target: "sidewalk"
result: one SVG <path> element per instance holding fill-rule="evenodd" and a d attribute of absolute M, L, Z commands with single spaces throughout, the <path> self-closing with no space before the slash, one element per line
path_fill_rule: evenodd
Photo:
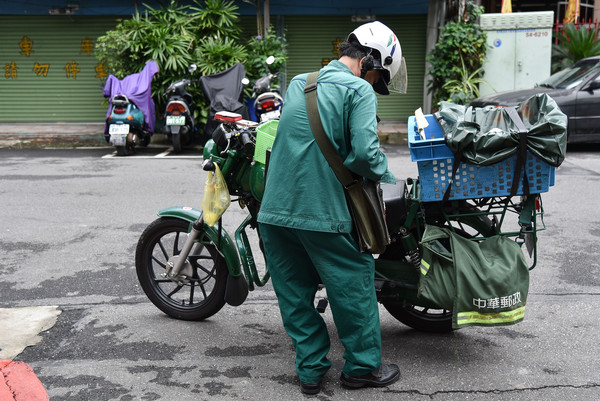
<path fill-rule="evenodd" d="M 0 123 L 0 148 L 15 147 L 44 147 L 48 146 L 65 147 L 94 146 L 108 146 L 104 138 L 104 123 L 91 122 L 87 123 L 68 123 Z M 381 142 L 396 145 L 407 144 L 407 122 L 400 120 L 382 120 L 379 124 L 378 131 Z M 158 134 L 158 138 L 162 139 L 162 135 Z"/>
<path fill-rule="evenodd" d="M 0 148 L 5 147 L 34 147 L 57 146 L 64 147 L 87 146 L 107 146 L 106 141 L 104 139 L 104 123 L 0 123 Z"/>
<path fill-rule="evenodd" d="M 378 128 L 378 132 L 380 139 L 380 143 L 386 143 L 392 145 L 408 145 L 408 134 L 407 119 L 402 120 L 383 120 L 379 123 Z"/>

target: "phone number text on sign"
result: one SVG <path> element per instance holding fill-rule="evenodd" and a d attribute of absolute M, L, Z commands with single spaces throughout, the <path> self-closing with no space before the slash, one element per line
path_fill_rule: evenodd
<path fill-rule="evenodd" d="M 526 37 L 545 37 L 549 36 L 549 32 L 527 32 L 526 35 Z"/>

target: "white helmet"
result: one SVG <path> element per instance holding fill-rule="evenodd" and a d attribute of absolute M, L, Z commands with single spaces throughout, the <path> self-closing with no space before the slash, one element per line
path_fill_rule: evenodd
<path fill-rule="evenodd" d="M 389 94 L 390 90 L 397 92 L 406 93 L 406 66 L 402 53 L 401 46 L 396 36 L 392 30 L 382 23 L 378 21 L 374 21 L 360 26 L 350 33 L 347 40 L 351 43 L 354 39 L 364 47 L 377 51 L 374 53 L 370 53 L 362 64 L 367 70 L 376 69 L 381 71 L 383 79 L 374 85 L 375 92 L 385 95 Z"/>

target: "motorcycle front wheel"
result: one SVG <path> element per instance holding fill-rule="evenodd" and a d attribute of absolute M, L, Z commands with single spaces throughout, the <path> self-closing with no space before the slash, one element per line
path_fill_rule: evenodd
<path fill-rule="evenodd" d="M 192 249 L 186 263 L 187 275 L 185 282 L 175 282 L 165 276 L 168 262 L 175 256 L 179 255 L 187 237 L 189 222 L 179 219 L 167 217 L 161 217 L 149 225 L 142 234 L 138 242 L 136 250 L 136 270 L 139 282 L 145 293 L 154 305 L 169 316 L 183 320 L 203 320 L 217 313 L 225 304 L 224 297 L 228 272 L 225 261 L 213 244 L 203 244 L 197 243 Z"/>

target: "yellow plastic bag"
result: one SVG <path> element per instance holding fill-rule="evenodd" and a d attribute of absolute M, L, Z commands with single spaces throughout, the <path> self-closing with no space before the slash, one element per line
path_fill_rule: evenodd
<path fill-rule="evenodd" d="M 207 225 L 212 226 L 219 220 L 230 204 L 230 195 L 226 183 L 218 165 L 215 162 L 215 171 L 209 171 L 208 174 L 205 185 L 202 204 L 203 212 L 203 220 Z"/>

